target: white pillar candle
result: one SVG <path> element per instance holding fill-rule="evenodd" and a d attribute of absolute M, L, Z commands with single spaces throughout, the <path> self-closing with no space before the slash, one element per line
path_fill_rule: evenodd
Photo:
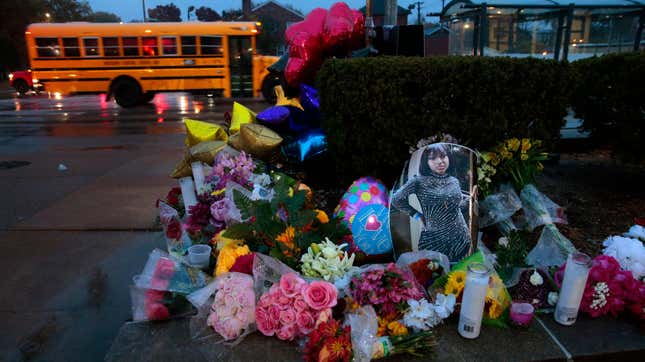
<path fill-rule="evenodd" d="M 473 339 L 479 337 L 485 303 L 485 299 L 488 288 L 491 269 L 482 263 L 470 263 L 468 268 L 463 295 L 459 321 L 458 326 L 458 331 L 461 336 L 465 338 Z"/>
<path fill-rule="evenodd" d="M 197 193 L 201 193 L 202 188 L 204 187 L 205 181 L 205 177 L 204 172 L 203 165 L 201 161 L 197 161 L 191 163 L 192 172 L 196 190 L 197 190 Z"/>
<path fill-rule="evenodd" d="M 556 308 L 554 315 L 554 319 L 559 323 L 563 325 L 571 325 L 575 323 L 586 284 L 591 264 L 591 258 L 584 253 L 574 252 L 568 256 L 565 272 Z"/>
<path fill-rule="evenodd" d="M 190 207 L 196 205 L 197 201 L 194 184 L 191 176 L 179 178 L 179 182 L 182 194 L 182 197 L 186 212 L 188 214 Z"/>

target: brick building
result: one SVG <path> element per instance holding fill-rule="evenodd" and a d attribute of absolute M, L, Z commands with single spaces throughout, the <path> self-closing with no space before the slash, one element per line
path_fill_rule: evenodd
<path fill-rule="evenodd" d="M 284 35 L 286 29 L 290 24 L 304 20 L 304 16 L 296 11 L 286 7 L 273 0 L 262 3 L 251 10 L 251 18 L 255 19 L 262 22 L 262 32 L 258 37 L 258 42 L 257 47 L 261 54 L 270 55 L 279 55 L 285 52 L 286 46 Z"/>

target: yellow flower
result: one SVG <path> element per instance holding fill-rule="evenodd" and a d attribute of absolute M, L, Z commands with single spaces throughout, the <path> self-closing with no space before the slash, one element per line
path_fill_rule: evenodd
<path fill-rule="evenodd" d="M 510 150 L 510 151 L 514 152 L 518 150 L 520 146 L 520 140 L 516 138 L 512 138 L 512 139 L 506 141 L 507 143 L 507 145 Z"/>
<path fill-rule="evenodd" d="M 397 336 L 406 335 L 409 333 L 406 327 L 398 321 L 392 321 L 387 325 L 388 333 L 389 335 L 393 336 Z"/>
<path fill-rule="evenodd" d="M 211 194 L 212 196 L 216 196 L 220 195 L 226 191 L 226 189 L 225 188 L 221 188 L 221 189 L 213 191 Z"/>
<path fill-rule="evenodd" d="M 521 156 L 521 160 L 524 161 L 528 160 L 528 155 L 526 153 L 522 153 Z"/>
<path fill-rule="evenodd" d="M 215 272 L 215 276 L 218 276 L 229 271 L 231 267 L 235 264 L 236 259 L 240 256 L 245 255 L 250 253 L 250 250 L 247 245 L 239 246 L 232 244 L 230 244 L 223 247 L 220 251 L 218 256 L 217 261 Z"/>
<path fill-rule="evenodd" d="M 461 292 L 462 291 L 464 286 L 456 283 L 456 282 L 449 280 L 446 284 L 444 292 L 446 294 L 452 294 L 456 296 L 458 296 Z"/>
<path fill-rule="evenodd" d="M 377 332 L 377 336 L 385 336 L 387 333 L 387 329 L 388 321 L 378 316 L 377 317 L 378 327 Z"/>
<path fill-rule="evenodd" d="M 511 159 L 512 158 L 512 154 L 513 153 L 509 152 L 505 147 L 500 150 L 499 154 L 503 160 Z"/>
<path fill-rule="evenodd" d="M 466 277 L 466 271 L 460 270 L 453 272 L 449 274 L 448 279 L 449 283 L 451 281 L 457 284 L 458 285 L 464 285 Z"/>
<path fill-rule="evenodd" d="M 288 226 L 285 231 L 277 237 L 276 236 L 276 240 L 280 242 L 290 249 L 293 249 L 294 247 L 295 228 L 291 226 Z"/>
<path fill-rule="evenodd" d="M 500 160 L 497 154 L 495 153 L 494 152 L 491 160 L 491 164 L 492 162 L 493 166 L 497 166 L 499 164 Z"/>
<path fill-rule="evenodd" d="M 531 147 L 531 143 L 529 139 L 525 138 L 523 138 L 521 142 L 521 151 L 522 153 L 526 153 Z"/>
<path fill-rule="evenodd" d="M 320 210 L 315 210 L 317 213 L 316 217 L 321 223 L 325 224 L 329 222 L 329 219 L 327 215 L 324 211 Z"/>
<path fill-rule="evenodd" d="M 489 304 L 488 314 L 491 319 L 495 319 L 499 317 L 502 313 L 502 307 L 495 299 L 491 299 L 493 300 L 490 300 L 490 306 Z"/>

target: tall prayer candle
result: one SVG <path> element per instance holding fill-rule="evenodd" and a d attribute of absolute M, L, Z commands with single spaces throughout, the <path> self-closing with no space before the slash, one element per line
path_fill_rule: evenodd
<path fill-rule="evenodd" d="M 473 339 L 479 337 L 485 303 L 485 299 L 487 292 L 491 271 L 489 267 L 482 263 L 472 263 L 468 265 L 468 270 L 463 295 L 459 321 L 458 326 L 458 331 L 461 336 L 465 338 Z"/>
<path fill-rule="evenodd" d="M 591 259 L 588 255 L 579 252 L 569 253 L 565 269 L 564 277 L 554 315 L 554 319 L 559 323 L 563 325 L 571 325 L 575 323 L 586 284 L 591 264 Z"/>
<path fill-rule="evenodd" d="M 187 215 L 188 214 L 190 207 L 196 205 L 197 203 L 195 188 L 192 177 L 188 176 L 179 179 L 179 183 L 181 188 L 182 197 Z"/>
<path fill-rule="evenodd" d="M 205 179 L 203 165 L 201 161 L 197 161 L 191 163 L 192 172 L 197 193 L 200 193 L 205 183 Z"/>

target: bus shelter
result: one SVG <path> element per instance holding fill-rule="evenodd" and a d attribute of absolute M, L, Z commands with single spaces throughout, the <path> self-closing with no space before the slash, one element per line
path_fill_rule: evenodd
<path fill-rule="evenodd" d="M 608 53 L 634 51 L 644 48 L 643 27 L 645 20 L 645 0 L 453 0 L 446 5 L 441 14 L 444 21 L 448 23 L 450 30 L 449 53 L 455 55 L 476 55 L 522 57 L 534 57 L 561 60 L 574 60 Z"/>

